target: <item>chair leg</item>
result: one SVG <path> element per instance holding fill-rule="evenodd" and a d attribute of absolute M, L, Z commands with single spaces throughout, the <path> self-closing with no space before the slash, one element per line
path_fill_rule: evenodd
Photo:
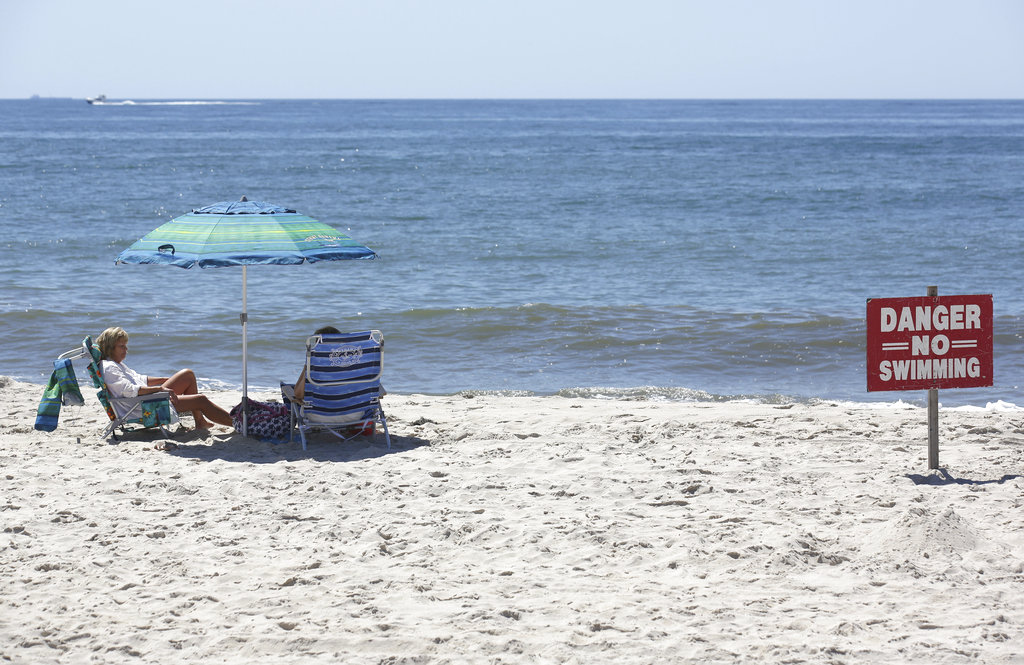
<path fill-rule="evenodd" d="M 388 428 L 386 420 L 382 410 L 380 414 L 381 418 L 381 421 L 384 431 L 386 442 L 387 449 L 390 450 L 391 448 L 391 442 Z"/>
<path fill-rule="evenodd" d="M 114 442 L 119 442 L 118 438 L 116 434 L 116 428 L 119 422 L 113 419 L 106 427 L 101 434 L 101 438 L 105 439 L 109 438 L 113 438 Z"/>

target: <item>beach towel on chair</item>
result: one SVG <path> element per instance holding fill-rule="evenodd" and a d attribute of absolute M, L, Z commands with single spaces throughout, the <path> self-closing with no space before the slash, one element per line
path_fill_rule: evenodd
<path fill-rule="evenodd" d="M 58 359 L 53 362 L 54 368 L 39 405 L 35 425 L 35 430 L 46 431 L 54 431 L 57 427 L 60 410 L 62 405 L 81 405 L 85 403 L 80 391 L 72 363 L 69 359 Z"/>

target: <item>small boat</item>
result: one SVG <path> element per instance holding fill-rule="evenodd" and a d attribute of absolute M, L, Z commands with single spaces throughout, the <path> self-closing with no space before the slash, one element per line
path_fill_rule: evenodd
<path fill-rule="evenodd" d="M 86 100 L 88 104 L 101 104 L 106 102 L 106 98 L 105 94 L 101 94 L 97 96 L 92 98 L 87 98 Z"/>

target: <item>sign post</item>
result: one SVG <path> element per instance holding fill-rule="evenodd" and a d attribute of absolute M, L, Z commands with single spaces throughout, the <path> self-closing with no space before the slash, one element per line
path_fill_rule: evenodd
<path fill-rule="evenodd" d="M 990 386 L 993 384 L 992 319 L 992 295 L 960 295 L 939 297 L 935 286 L 929 286 L 927 297 L 871 299 L 867 300 L 867 390 L 872 391 L 924 389 L 928 391 L 929 469 L 938 469 L 938 389 Z"/>
<path fill-rule="evenodd" d="M 928 448 L 928 467 L 930 470 L 939 468 L 939 436 L 938 413 L 938 388 L 929 388 L 928 393 L 928 431 L 929 435 Z M 928 286 L 927 291 L 928 297 L 937 298 L 938 294 L 937 286 Z"/>

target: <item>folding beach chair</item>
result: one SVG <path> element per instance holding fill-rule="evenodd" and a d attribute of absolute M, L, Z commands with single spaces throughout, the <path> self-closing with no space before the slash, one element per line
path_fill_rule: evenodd
<path fill-rule="evenodd" d="M 101 434 L 103 438 L 111 437 L 117 442 L 116 428 L 124 430 L 126 425 L 135 424 L 145 427 L 158 427 L 165 437 L 171 437 L 166 427 L 179 421 L 178 414 L 170 403 L 168 392 L 160 392 L 137 396 L 133 398 L 114 398 L 110 394 L 102 374 L 101 355 L 98 347 L 93 344 L 92 338 L 87 336 L 83 341 L 82 346 L 62 354 L 59 358 L 71 360 L 84 359 L 88 360 L 88 370 L 94 386 L 97 390 L 97 397 L 108 415 L 110 422 Z"/>
<path fill-rule="evenodd" d="M 306 432 L 322 428 L 343 441 L 367 432 L 372 433 L 376 422 L 382 426 L 388 449 L 391 444 L 385 416 L 380 403 L 382 392 L 381 383 L 383 334 L 377 330 L 345 334 L 327 334 L 310 337 L 306 342 L 304 398 L 301 402 L 294 400 L 294 386 L 282 383 L 282 392 L 286 402 L 291 404 L 292 440 L 296 428 L 299 432 L 303 450 L 307 449 Z"/>

